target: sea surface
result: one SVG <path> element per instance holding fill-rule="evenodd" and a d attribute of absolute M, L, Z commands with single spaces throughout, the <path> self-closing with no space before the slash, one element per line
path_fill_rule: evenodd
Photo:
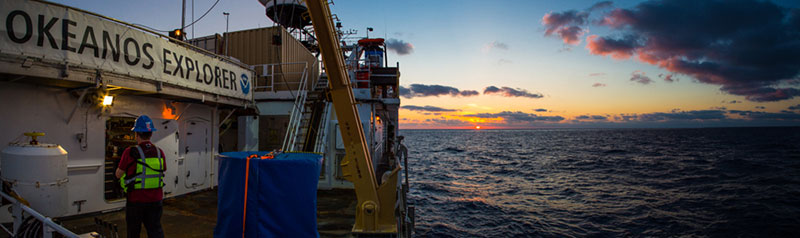
<path fill-rule="evenodd" d="M 416 207 L 416 236 L 421 237 L 631 237 L 800 237 L 800 127 L 788 128 L 641 129 L 545 129 L 523 130 L 400 130 L 409 149 L 410 198 Z"/>

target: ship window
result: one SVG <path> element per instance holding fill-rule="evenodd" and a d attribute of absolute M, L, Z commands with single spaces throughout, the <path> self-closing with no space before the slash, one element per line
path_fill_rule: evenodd
<path fill-rule="evenodd" d="M 105 152 L 104 175 L 104 196 L 107 201 L 113 201 L 126 198 L 120 186 L 119 179 L 116 179 L 115 172 L 122 154 L 126 148 L 136 145 L 134 134 L 131 130 L 135 122 L 135 118 L 125 117 L 111 117 L 106 122 Z"/>

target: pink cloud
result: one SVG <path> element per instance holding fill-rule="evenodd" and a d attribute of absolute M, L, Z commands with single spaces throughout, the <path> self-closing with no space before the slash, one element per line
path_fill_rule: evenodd
<path fill-rule="evenodd" d="M 587 37 L 586 49 L 588 49 L 591 54 L 607 56 L 611 57 L 618 60 L 622 60 L 630 58 L 633 54 L 634 47 L 633 43 L 620 40 L 616 40 L 603 38 L 596 35 L 591 35 Z"/>
<path fill-rule="evenodd" d="M 791 85 L 800 78 L 800 57 L 796 57 L 800 49 L 800 44 L 794 44 L 800 32 L 800 9 L 783 7 L 768 1 L 644 1 L 629 9 L 614 9 L 592 23 L 611 28 L 613 34 L 604 36 L 588 35 L 586 48 L 591 54 L 611 57 L 618 60 L 631 59 L 656 66 L 671 72 L 661 79 L 674 83 L 678 74 L 691 77 L 701 83 L 719 85 L 722 92 L 743 96 L 750 101 L 779 101 L 800 97 L 800 88 Z M 634 76 L 634 82 L 647 83 L 653 81 Z"/>
<path fill-rule="evenodd" d="M 581 42 L 581 37 L 588 31 L 581 27 L 587 23 L 589 13 L 576 11 L 572 10 L 572 11 L 559 12 L 555 13 L 548 13 L 543 16 L 542 23 L 545 27 L 545 36 L 550 36 L 555 34 L 562 39 L 565 44 L 576 45 Z"/>

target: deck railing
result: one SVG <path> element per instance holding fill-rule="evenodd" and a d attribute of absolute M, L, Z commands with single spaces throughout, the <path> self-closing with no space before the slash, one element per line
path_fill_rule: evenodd
<path fill-rule="evenodd" d="M 12 208 L 11 210 L 13 218 L 13 224 L 11 230 L 4 225 L 0 225 L 0 228 L 4 231 L 9 234 L 10 237 L 21 237 L 21 232 L 25 231 L 20 229 L 24 221 L 23 214 L 26 213 L 31 217 L 42 223 L 42 238 L 52 238 L 54 232 L 56 232 L 67 238 L 79 238 L 81 237 L 56 223 L 50 218 L 43 215 L 31 208 L 23 204 L 15 198 L 1 191 L 0 194 L 3 198 L 12 202 Z"/>
<path fill-rule="evenodd" d="M 259 92 L 276 92 L 279 86 L 284 86 L 286 90 L 292 90 L 301 86 L 303 77 L 309 75 L 311 68 L 309 68 L 307 62 L 291 62 L 289 63 L 278 63 L 254 65 L 250 66 L 250 68 L 257 72 L 257 79 L 255 80 L 254 91 Z M 286 72 L 287 70 L 297 69 L 297 70 Z M 312 67 L 316 66 L 315 63 Z"/>

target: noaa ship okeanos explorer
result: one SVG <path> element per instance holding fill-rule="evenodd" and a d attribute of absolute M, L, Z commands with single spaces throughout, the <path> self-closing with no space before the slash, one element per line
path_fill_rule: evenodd
<path fill-rule="evenodd" d="M 244 30 L 185 40 L 181 30 L 169 37 L 139 26 L 71 7 L 44 1 L 1 1 L 0 8 L 0 118 L 0 176 L 3 182 L 4 207 L 0 207 L 0 219 L 6 232 L 19 235 L 24 218 L 32 217 L 41 221 L 45 237 L 56 231 L 69 237 L 79 237 L 46 218 L 72 217 L 119 210 L 125 206 L 125 196 L 114 173 L 123 151 L 136 143 L 131 131 L 136 117 L 145 113 L 152 118 L 157 129 L 150 140 L 166 154 L 164 197 L 169 198 L 218 187 L 220 153 L 242 151 L 293 151 L 319 153 L 324 158 L 317 185 L 321 189 L 344 188 L 355 192 L 357 199 L 354 235 L 408 236 L 413 224 L 413 209 L 406 206 L 407 178 L 402 179 L 403 146 L 397 135 L 399 99 L 396 91 L 399 85 L 399 66 L 389 67 L 383 38 L 348 39 L 339 22 L 335 26 L 326 1 L 262 1 L 266 14 L 277 24 L 271 27 Z"/>

